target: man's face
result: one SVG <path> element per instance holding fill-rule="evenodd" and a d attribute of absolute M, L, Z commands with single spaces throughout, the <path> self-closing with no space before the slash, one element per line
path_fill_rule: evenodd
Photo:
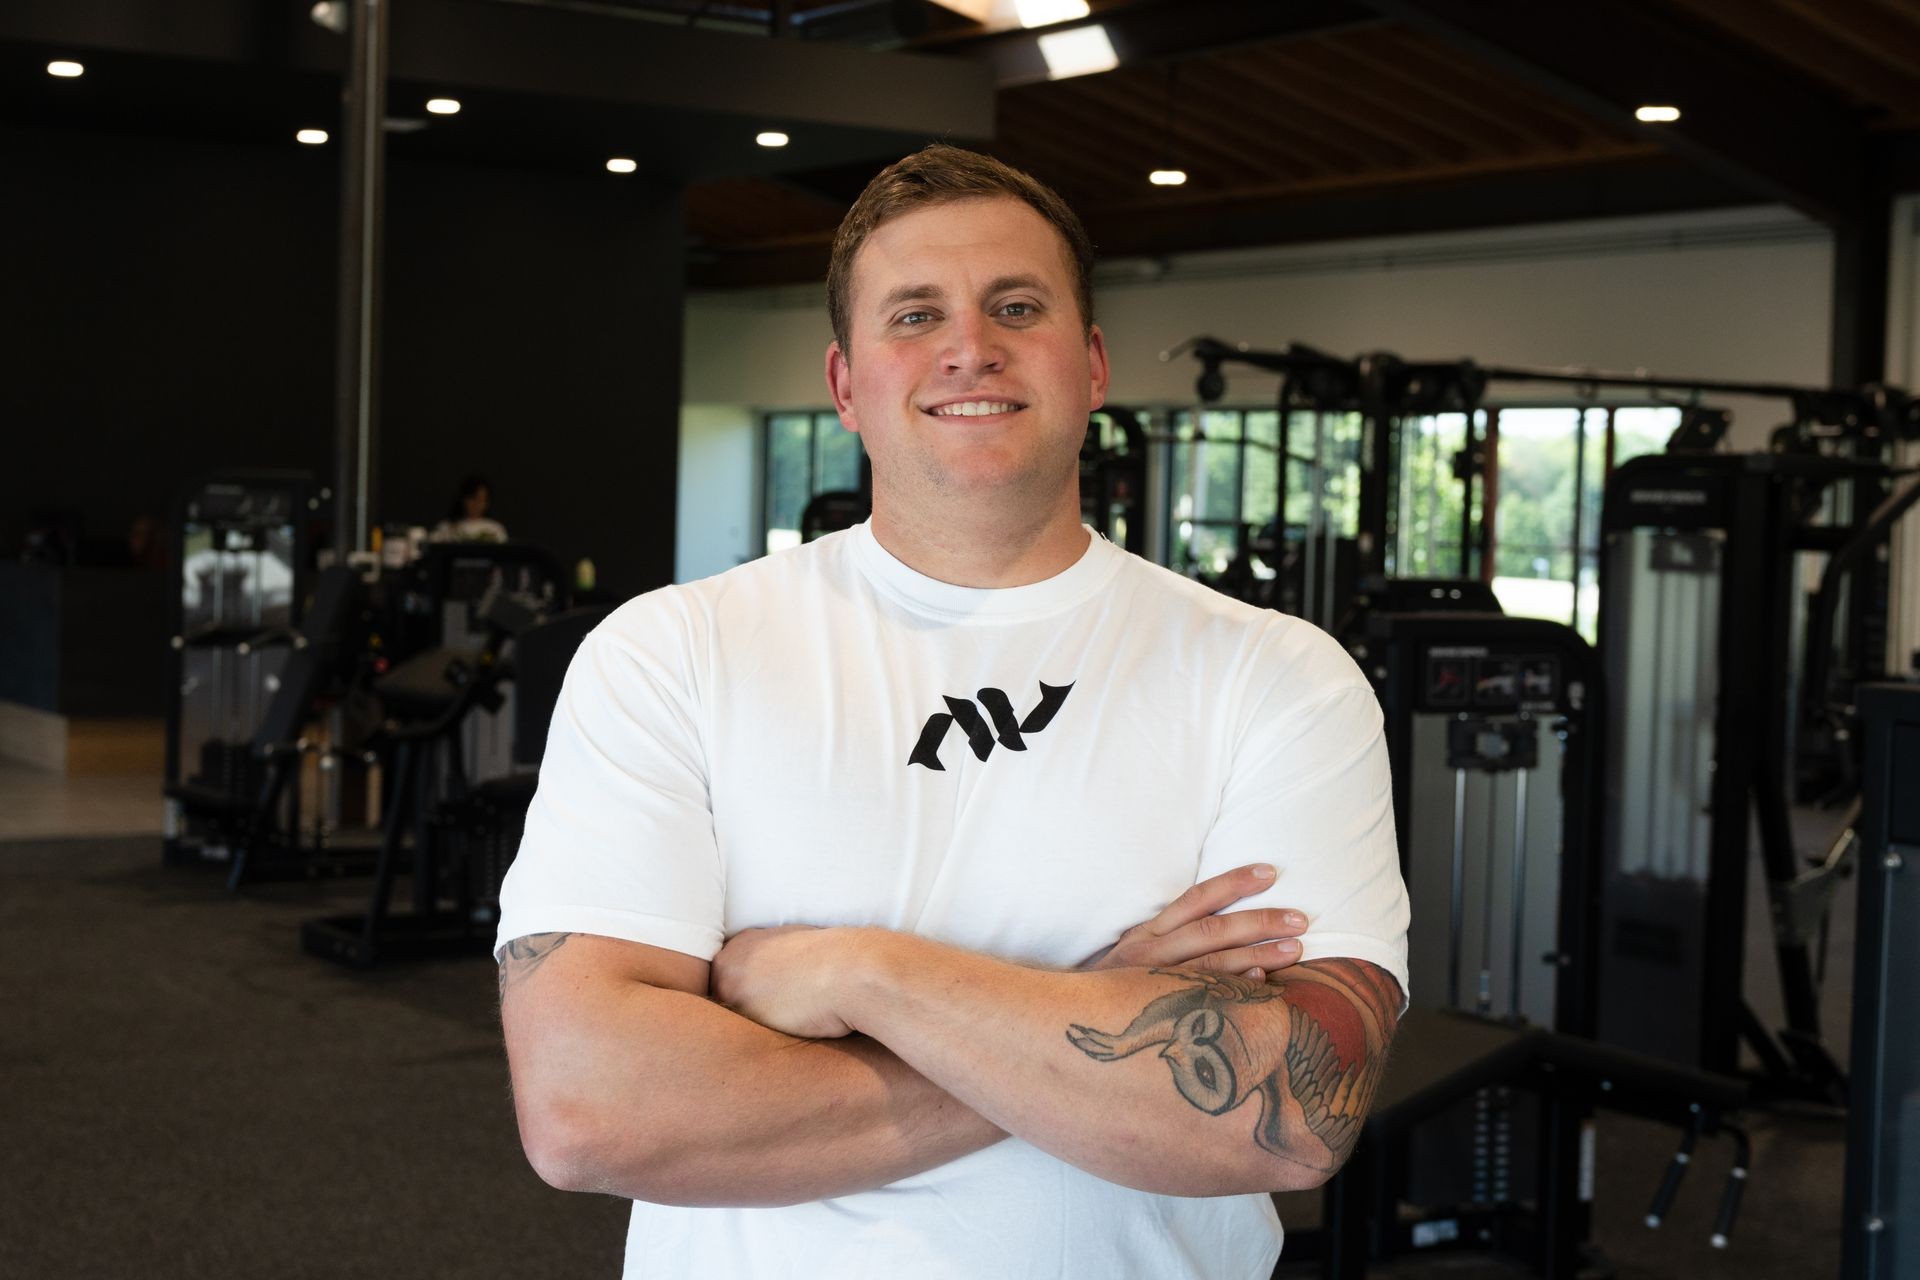
<path fill-rule="evenodd" d="M 1090 411 L 1103 403 L 1109 373 L 1102 336 L 1083 325 L 1063 240 L 1057 231 L 1024 201 L 988 197 L 926 207 L 885 223 L 869 236 L 855 257 L 851 278 L 848 352 L 830 347 L 826 373 L 842 423 L 860 434 L 874 465 L 877 501 L 907 501 L 965 496 L 1053 503 L 1077 483 L 1077 459 Z"/>

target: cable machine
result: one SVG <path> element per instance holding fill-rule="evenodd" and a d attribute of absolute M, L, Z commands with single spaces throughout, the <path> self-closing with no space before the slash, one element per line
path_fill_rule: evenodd
<path fill-rule="evenodd" d="M 1164 361 L 1189 351 L 1203 366 L 1195 387 L 1201 404 L 1217 403 L 1225 394 L 1224 365 L 1241 364 L 1279 375 L 1276 520 L 1272 529 L 1253 532 L 1254 550 L 1276 570 L 1273 582 L 1248 597 L 1332 630 L 1351 607 L 1361 580 L 1406 572 L 1415 505 L 1424 489 L 1429 520 L 1438 512 L 1436 489 L 1441 472 L 1461 486 L 1454 571 L 1462 578 L 1482 576 L 1487 560 L 1485 507 L 1486 444 L 1478 422 L 1487 379 L 1471 361 L 1409 362 L 1385 352 L 1344 360 L 1297 343 L 1282 351 L 1260 351 L 1202 336 L 1161 354 Z M 1460 447 L 1443 460 L 1437 435 L 1408 430 L 1416 420 L 1456 414 L 1464 424 Z M 1304 494 L 1305 510 L 1294 515 L 1296 494 Z M 1424 487 L 1412 482 L 1417 469 L 1429 479 Z"/>

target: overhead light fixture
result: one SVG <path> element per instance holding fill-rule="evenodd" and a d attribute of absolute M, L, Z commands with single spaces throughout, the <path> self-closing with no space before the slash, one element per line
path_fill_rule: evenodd
<path fill-rule="evenodd" d="M 84 73 L 84 66 L 76 61 L 58 60 L 49 63 L 46 68 L 49 75 L 59 78 L 77 78 Z"/>
<path fill-rule="evenodd" d="M 1635 118 L 1642 123 L 1670 123 L 1678 120 L 1682 114 L 1678 108 L 1670 105 L 1645 105 L 1636 109 Z"/>
<path fill-rule="evenodd" d="M 787 133 L 775 130 L 767 130 L 757 134 L 755 140 L 758 145 L 765 148 L 779 148 L 787 146 L 791 140 Z"/>
<path fill-rule="evenodd" d="M 315 128 L 306 128 L 299 130 L 296 134 L 296 140 L 302 144 L 311 145 L 323 145 L 329 140 L 329 135 L 326 130 Z"/>
<path fill-rule="evenodd" d="M 1177 186 L 1184 185 L 1187 181 L 1187 175 L 1184 170 L 1176 169 L 1156 169 L 1150 173 L 1149 178 L 1150 183 L 1157 186 Z"/>
<path fill-rule="evenodd" d="M 1104 26 L 1094 24 L 1037 36 L 1037 43 L 1048 70 L 1049 79 L 1055 80 L 1111 70 L 1118 65 L 1118 60 Z"/>
<path fill-rule="evenodd" d="M 461 109 L 461 104 L 458 100 L 449 98 L 432 98 L 426 104 L 425 109 L 430 114 L 448 116 L 458 114 Z"/>
<path fill-rule="evenodd" d="M 610 172 L 620 174 L 630 174 L 637 171 L 637 162 L 631 158 L 615 157 L 607 160 L 606 169 Z"/>
<path fill-rule="evenodd" d="M 1014 0 L 1014 9 L 1021 27 L 1032 28 L 1088 17 L 1091 12 L 1087 0 Z"/>
<path fill-rule="evenodd" d="M 318 0 L 309 10 L 310 19 L 317 25 L 337 35 L 343 34 L 347 31 L 350 21 L 348 6 L 340 0 Z"/>

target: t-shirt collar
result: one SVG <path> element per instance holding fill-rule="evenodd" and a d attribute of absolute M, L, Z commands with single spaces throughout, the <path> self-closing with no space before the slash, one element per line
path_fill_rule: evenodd
<path fill-rule="evenodd" d="M 1052 577 L 1031 584 L 1006 588 L 974 588 L 943 582 L 912 569 L 881 546 L 867 521 L 851 529 L 858 565 L 878 588 L 916 613 L 950 620 L 975 619 L 1018 621 L 1059 613 L 1086 600 L 1110 581 L 1126 554 L 1089 527 L 1088 547 L 1075 563 Z"/>

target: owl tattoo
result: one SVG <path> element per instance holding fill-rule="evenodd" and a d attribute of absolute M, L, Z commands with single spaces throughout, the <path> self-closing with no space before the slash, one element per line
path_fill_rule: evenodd
<path fill-rule="evenodd" d="M 1156 1045 L 1170 1069 L 1176 1089 L 1189 1104 L 1213 1116 L 1231 1112 L 1255 1094 L 1260 1100 L 1254 1140 L 1267 1151 L 1290 1160 L 1316 1162 L 1301 1126 L 1339 1162 L 1355 1144 L 1383 1063 L 1399 992 L 1392 978 L 1370 964 L 1348 960 L 1326 960 L 1288 970 L 1288 976 L 1266 983 L 1230 975 L 1155 969 L 1153 973 L 1187 980 L 1191 985 L 1155 999 L 1121 1032 L 1105 1032 L 1076 1024 L 1068 1029 L 1069 1042 L 1097 1061 L 1116 1061 Z"/>

